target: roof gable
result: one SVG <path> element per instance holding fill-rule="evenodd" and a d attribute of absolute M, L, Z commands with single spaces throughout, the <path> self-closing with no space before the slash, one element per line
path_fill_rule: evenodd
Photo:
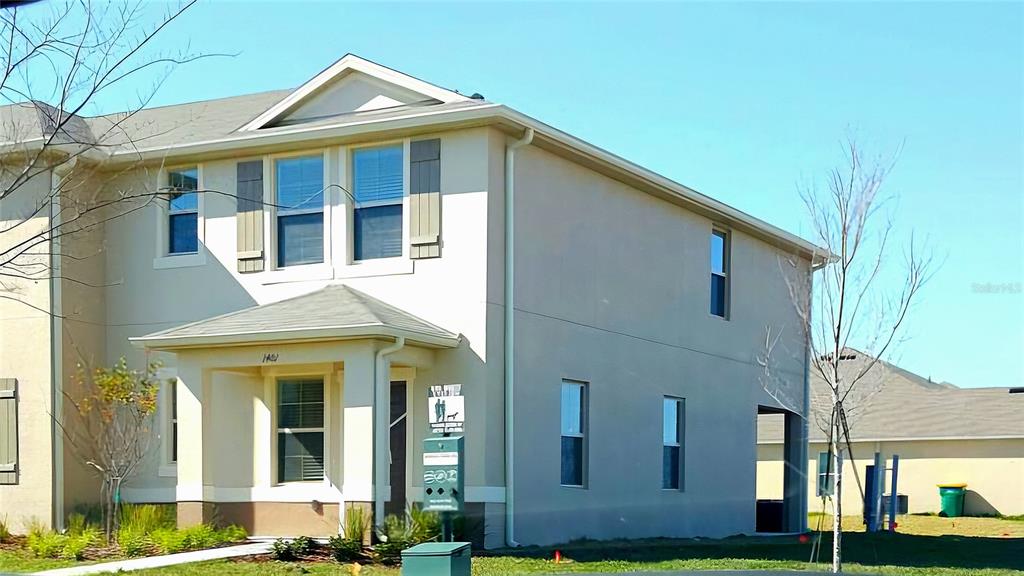
<path fill-rule="evenodd" d="M 330 116 L 390 108 L 407 105 L 425 105 L 468 101 L 470 98 L 369 61 L 354 55 L 348 54 L 289 94 L 283 99 L 241 128 L 240 131 L 252 131 L 270 127 L 311 121 Z"/>

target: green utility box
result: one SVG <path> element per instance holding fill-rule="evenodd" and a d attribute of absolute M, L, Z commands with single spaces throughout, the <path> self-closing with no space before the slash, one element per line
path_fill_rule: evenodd
<path fill-rule="evenodd" d="M 470 542 L 427 542 L 407 549 L 402 552 L 402 576 L 471 576 L 471 557 Z"/>
<path fill-rule="evenodd" d="M 959 517 L 963 515 L 964 498 L 967 484 L 943 484 L 938 486 L 941 502 L 941 511 L 940 515 L 947 517 Z"/>
<path fill-rule="evenodd" d="M 464 504 L 464 473 L 463 450 L 464 442 L 462 436 L 440 436 L 423 439 L 423 482 L 424 491 L 423 510 L 442 513 L 449 512 L 462 512 Z"/>

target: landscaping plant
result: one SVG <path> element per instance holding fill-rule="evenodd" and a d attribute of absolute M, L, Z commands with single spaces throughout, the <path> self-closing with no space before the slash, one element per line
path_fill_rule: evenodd
<path fill-rule="evenodd" d="M 351 507 L 346 510 L 343 525 L 343 534 L 331 537 L 328 544 L 332 557 L 339 562 L 348 562 L 363 558 L 364 554 L 363 538 L 369 526 L 369 522 L 363 509 L 358 507 Z"/>
<path fill-rule="evenodd" d="M 313 552 L 318 545 L 317 542 L 305 536 L 301 536 L 290 541 L 282 538 L 275 540 L 271 547 L 271 555 L 275 560 L 284 561 L 294 561 Z"/>

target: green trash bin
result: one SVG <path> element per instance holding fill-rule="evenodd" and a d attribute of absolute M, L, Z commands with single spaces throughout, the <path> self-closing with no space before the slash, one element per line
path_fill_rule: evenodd
<path fill-rule="evenodd" d="M 470 542 L 428 542 L 411 547 L 402 552 L 402 576 L 471 576 L 471 561 Z"/>
<path fill-rule="evenodd" d="M 938 484 L 941 503 L 941 510 L 940 515 L 947 517 L 959 517 L 963 515 L 963 509 L 966 484 Z"/>

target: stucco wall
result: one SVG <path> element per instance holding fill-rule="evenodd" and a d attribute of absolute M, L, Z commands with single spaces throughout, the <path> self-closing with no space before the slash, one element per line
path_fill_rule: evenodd
<path fill-rule="evenodd" d="M 467 397 L 467 459 L 470 463 L 467 487 L 499 487 L 503 482 L 501 425 L 492 423 L 491 414 L 501 415 L 501 344 L 489 342 L 494 329 L 487 326 L 488 214 L 488 188 L 492 181 L 492 132 L 483 128 L 416 136 L 416 140 L 441 137 L 442 258 L 394 262 L 385 267 L 358 266 L 350 263 L 346 196 L 336 187 L 329 189 L 330 251 L 326 264 L 243 275 L 236 272 L 235 198 L 213 193 L 204 194 L 201 209 L 205 265 L 162 268 L 172 262 L 157 253 L 161 209 L 154 206 L 133 216 L 110 223 L 107 228 L 106 277 L 126 280 L 107 289 L 106 334 L 108 363 L 124 353 L 137 363 L 144 361 L 141 351 L 128 345 L 127 338 L 259 304 L 267 303 L 314 290 L 330 282 L 342 282 L 465 337 L 459 349 L 439 352 L 435 366 L 418 371 L 411 408 L 423 419 L 415 419 L 417 440 L 425 433 L 425 386 L 434 383 L 462 383 Z M 236 161 L 253 157 L 201 162 L 202 188 L 234 193 Z M 349 188 L 348 145 L 327 148 L 328 182 Z M 167 493 L 175 479 L 157 476 L 157 465 L 154 461 L 133 485 L 142 494 Z M 117 184 L 122 187 L 156 186 L 158 172 L 151 168 L 147 172 L 137 171 Z M 173 355 L 160 355 L 171 369 L 176 363 Z"/>
<path fill-rule="evenodd" d="M 756 356 L 763 352 L 766 326 L 783 332 L 775 375 L 784 381 L 782 396 L 799 403 L 802 396 L 803 370 L 798 320 L 790 304 L 776 250 L 738 231 L 732 231 L 731 313 L 728 321 L 709 314 L 709 239 L 714 222 L 532 146 L 517 156 L 516 243 L 516 540 L 524 544 L 548 543 L 582 537 L 721 536 L 754 531 L 756 405 L 777 405 L 762 388 Z M 585 489 L 560 487 L 560 382 L 564 378 L 589 382 L 588 483 Z M 662 490 L 662 400 L 665 395 L 686 398 L 685 491 Z"/>
<path fill-rule="evenodd" d="M 897 493 L 908 495 L 909 513 L 937 513 L 940 509 L 940 499 L 936 485 L 942 483 L 968 483 L 964 512 L 969 515 L 1024 515 L 1024 439 L 994 439 L 989 440 L 928 440 L 853 444 L 857 470 L 863 483 L 866 465 L 871 464 L 875 450 L 881 452 L 888 468 L 892 467 L 892 454 L 900 455 Z M 758 498 L 781 498 L 781 444 L 763 444 L 758 447 Z M 848 459 L 844 464 L 844 479 L 843 500 L 844 514 L 861 514 L 863 508 L 852 465 Z M 823 443 L 811 443 L 809 469 L 815 472 L 817 453 L 827 451 Z M 820 501 L 815 494 L 815 481 L 812 475 L 808 483 L 812 511 L 820 510 Z M 885 492 L 889 491 L 889 479 L 887 475 Z"/>
<path fill-rule="evenodd" d="M 0 377 L 17 379 L 17 399 L 19 466 L 17 485 L 0 485 L 0 519 L 5 518 L 10 529 L 16 533 L 23 532 L 27 523 L 34 519 L 48 524 L 53 521 L 53 422 L 51 416 L 53 406 L 51 348 L 51 318 L 45 311 L 50 309 L 49 243 L 45 242 L 30 251 L 41 255 L 18 258 L 21 264 L 40 263 L 46 267 L 5 267 L 5 272 L 41 271 L 40 280 L 28 280 L 6 277 L 0 285 L 0 364 Z M 46 231 L 50 210 L 45 208 L 33 217 L 38 202 L 44 201 L 52 183 L 48 170 L 27 182 L 0 203 L 0 244 L 4 250 Z"/>

